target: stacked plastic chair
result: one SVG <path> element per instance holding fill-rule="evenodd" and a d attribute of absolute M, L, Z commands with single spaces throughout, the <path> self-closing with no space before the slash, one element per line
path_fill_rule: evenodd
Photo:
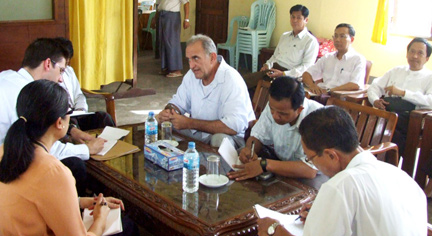
<path fill-rule="evenodd" d="M 235 26 L 236 21 L 237 22 L 237 26 L 238 28 L 245 27 L 247 26 L 249 22 L 249 18 L 246 16 L 237 16 L 232 18 L 230 22 L 228 35 L 226 43 L 221 43 L 217 44 L 217 49 L 219 50 L 220 49 L 227 50 L 229 54 L 229 63 L 233 68 L 235 65 L 235 57 L 236 41 L 232 42 L 232 38 L 233 30 Z"/>
<path fill-rule="evenodd" d="M 256 72 L 258 69 L 258 56 L 261 49 L 269 46 L 272 33 L 275 27 L 276 9 L 275 2 L 272 0 L 257 0 L 252 4 L 251 9 L 251 15 L 248 26 L 243 28 L 239 28 L 237 36 L 236 49 L 235 66 L 238 70 L 239 58 L 240 53 L 252 55 L 252 72 Z"/>
<path fill-rule="evenodd" d="M 156 11 L 154 11 L 150 13 L 147 24 L 147 27 L 143 28 L 142 30 L 143 32 L 147 32 L 151 34 L 152 46 L 153 51 L 155 52 L 156 48 L 155 44 L 156 42 L 156 29 L 151 27 L 151 25 L 152 21 L 156 14 Z M 145 50 L 147 42 L 147 38 L 144 45 L 144 50 Z"/>

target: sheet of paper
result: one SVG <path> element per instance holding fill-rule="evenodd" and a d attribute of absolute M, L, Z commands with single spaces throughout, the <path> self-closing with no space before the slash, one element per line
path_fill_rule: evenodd
<path fill-rule="evenodd" d="M 118 140 L 106 140 L 108 141 L 104 143 L 104 145 L 103 149 L 99 152 L 96 154 L 99 155 L 103 156 L 104 155 L 116 144 Z"/>
<path fill-rule="evenodd" d="M 122 129 L 106 126 L 103 131 L 99 136 L 101 138 L 108 140 L 117 140 L 127 135 L 130 131 Z"/>
<path fill-rule="evenodd" d="M 259 218 L 263 218 L 268 217 L 279 221 L 281 225 L 282 225 L 292 234 L 297 236 L 298 235 L 303 235 L 303 230 L 304 226 L 302 222 L 299 220 L 295 220 L 297 219 L 299 215 L 289 215 L 283 214 L 279 212 L 271 210 L 262 206 L 258 204 L 257 203 L 254 207 L 254 208 L 259 217 Z"/>
<path fill-rule="evenodd" d="M 102 235 L 106 236 L 118 233 L 120 233 L 123 231 L 121 217 L 121 212 L 120 208 L 116 208 L 118 209 L 111 209 L 107 218 L 105 229 L 104 233 Z M 88 230 L 93 223 L 94 220 L 92 215 L 90 215 L 91 211 L 89 209 L 85 209 L 83 213 L 83 222 L 87 230 Z"/>
<path fill-rule="evenodd" d="M 226 138 L 224 138 L 218 150 L 219 153 L 229 165 L 232 169 L 236 170 L 236 168 L 233 168 L 233 165 L 236 164 L 241 164 L 240 160 L 239 159 L 238 154 L 236 150 L 229 140 Z"/>
<path fill-rule="evenodd" d="M 69 116 L 72 117 L 78 116 L 89 115 L 94 114 L 94 112 L 79 111 L 75 111 Z"/>

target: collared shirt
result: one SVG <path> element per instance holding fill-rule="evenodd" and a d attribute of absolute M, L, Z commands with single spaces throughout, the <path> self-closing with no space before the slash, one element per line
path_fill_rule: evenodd
<path fill-rule="evenodd" d="M 212 121 L 219 120 L 231 129 L 237 132 L 238 136 L 243 137 L 248 126 L 248 122 L 255 119 L 255 117 L 245 82 L 239 73 L 235 69 L 231 67 L 223 60 L 221 56 L 217 56 L 220 64 L 213 81 L 209 85 L 204 86 L 201 79 L 197 79 L 190 69 L 184 77 L 182 82 L 173 98 L 168 102 L 177 106 L 180 110 L 182 114 L 189 113 L 192 118 L 202 120 Z M 210 134 L 203 132 L 203 140 Z"/>
<path fill-rule="evenodd" d="M 432 109 L 432 72 L 426 68 L 418 71 L 411 71 L 408 65 L 396 67 L 387 72 L 381 78 L 376 78 L 368 89 L 368 98 L 372 105 L 375 100 L 382 98 L 380 96 L 389 96 L 385 93 L 384 88 L 391 86 L 395 86 L 401 89 L 405 90 L 405 96 L 401 98 L 404 99 L 416 105 L 416 109 Z"/>
<path fill-rule="evenodd" d="M 16 111 L 16 104 L 19 93 L 23 87 L 29 83 L 34 81 L 33 77 L 24 69 L 22 68 L 17 72 L 10 70 L 4 71 L 0 73 L 0 145 L 4 142 L 5 137 L 10 126 L 18 119 Z M 89 149 L 85 144 L 75 145 L 70 143 L 66 144 L 56 141 L 50 149 L 51 154 L 60 160 L 69 157 L 75 156 L 85 160 L 89 160 Z"/>
<path fill-rule="evenodd" d="M 88 111 L 88 107 L 85 96 L 81 90 L 79 82 L 74 70 L 71 66 L 67 66 L 64 74 L 62 75 L 63 83 L 59 84 L 68 92 L 69 96 L 69 104 L 70 106 L 75 108 L 75 110 L 82 110 L 87 112 Z"/>
<path fill-rule="evenodd" d="M 181 5 L 185 4 L 189 2 L 189 0 L 157 0 L 156 3 L 157 5 L 158 3 L 158 11 L 165 11 L 176 12 L 180 12 Z"/>
<path fill-rule="evenodd" d="M 318 54 L 319 46 L 317 39 L 311 34 L 309 32 L 306 27 L 295 37 L 293 31 L 283 33 L 281 37 L 273 55 L 266 63 L 271 69 L 274 63 L 278 63 L 279 65 L 284 67 L 289 70 L 284 72 L 286 76 L 290 76 L 296 78 L 301 76 L 306 69 L 314 64 L 316 60 Z"/>
<path fill-rule="evenodd" d="M 304 108 L 301 112 L 295 124 L 292 127 L 289 123 L 282 125 L 277 124 L 274 120 L 270 110 L 269 104 L 267 104 L 259 119 L 252 129 L 251 136 L 256 138 L 265 145 L 273 145 L 278 158 L 283 161 L 296 161 L 301 160 L 305 161 L 306 156 L 304 153 L 301 143 L 301 137 L 299 131 L 299 126 L 302 120 L 310 113 L 315 110 L 319 109 L 322 105 L 312 100 L 305 98 L 303 105 Z"/>
<path fill-rule="evenodd" d="M 358 154 L 351 160 L 346 169 L 338 173 L 322 185 L 309 213 L 304 228 L 304 236 L 315 235 L 329 236 L 354 235 L 380 236 L 385 235 L 399 236 L 412 235 L 427 235 L 427 204 L 425 194 L 415 181 L 403 171 L 392 165 L 378 160 L 369 152 L 364 151 Z"/>
<path fill-rule="evenodd" d="M 364 88 L 366 68 L 366 61 L 364 57 L 358 53 L 351 47 L 350 47 L 347 53 L 344 54 L 340 61 L 337 57 L 337 51 L 327 54 L 316 62 L 316 64 L 308 68 L 307 71 L 312 77 L 314 81 L 318 80 L 323 79 L 323 82 L 318 84 L 321 88 L 330 89 L 346 84 L 350 82 L 358 84 L 360 89 Z"/>

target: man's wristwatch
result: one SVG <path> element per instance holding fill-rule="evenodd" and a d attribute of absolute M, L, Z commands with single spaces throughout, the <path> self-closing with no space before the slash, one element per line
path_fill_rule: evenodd
<path fill-rule="evenodd" d="M 278 222 L 276 222 L 271 225 L 269 227 L 267 231 L 268 235 L 274 235 L 276 228 L 281 224 Z"/>
<path fill-rule="evenodd" d="M 188 19 L 184 19 L 185 22 L 190 22 L 190 20 Z"/>
<path fill-rule="evenodd" d="M 77 125 L 76 125 L 72 123 L 70 123 L 68 128 L 67 133 L 69 136 L 71 134 L 71 130 L 74 128 L 78 128 Z"/>
<path fill-rule="evenodd" d="M 330 93 L 332 91 L 330 90 L 332 89 L 328 88 L 326 89 L 327 93 Z"/>
<path fill-rule="evenodd" d="M 261 169 L 262 167 L 263 172 L 266 172 L 267 162 L 267 160 L 263 158 L 260 160 Z"/>

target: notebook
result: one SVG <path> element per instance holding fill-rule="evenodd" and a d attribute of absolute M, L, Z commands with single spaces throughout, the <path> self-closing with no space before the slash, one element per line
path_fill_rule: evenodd
<path fill-rule="evenodd" d="M 107 217 L 105 229 L 104 233 L 101 235 L 106 236 L 120 233 L 123 231 L 121 218 L 121 211 L 120 207 L 115 209 L 111 209 Z M 89 214 L 93 211 L 86 208 L 83 213 L 83 222 L 85 226 L 86 229 L 88 230 L 93 223 L 94 220 L 92 215 Z"/>
<path fill-rule="evenodd" d="M 289 215 L 283 214 L 279 212 L 271 210 L 262 206 L 258 204 L 257 204 L 253 206 L 253 207 L 256 213 L 259 218 L 264 218 L 268 217 L 279 221 L 282 226 L 286 229 L 292 234 L 297 236 L 298 235 L 303 235 L 303 229 L 304 227 L 303 223 L 299 220 L 295 220 L 297 219 L 299 215 Z"/>

